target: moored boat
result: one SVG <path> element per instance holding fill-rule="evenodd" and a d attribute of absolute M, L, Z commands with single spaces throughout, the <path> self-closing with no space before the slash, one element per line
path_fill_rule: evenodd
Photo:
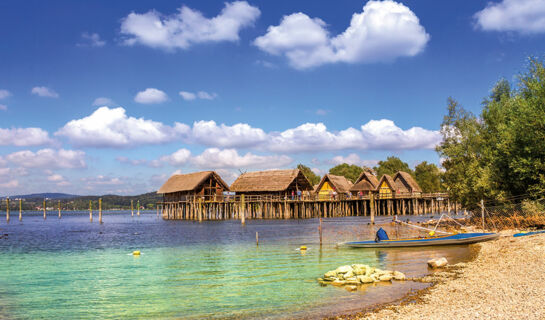
<path fill-rule="evenodd" d="M 340 246 L 359 248 L 382 248 L 405 247 L 435 246 L 442 245 L 457 245 L 470 244 L 498 239 L 499 234 L 495 233 L 459 233 L 436 237 L 435 237 L 404 239 L 382 240 L 378 241 L 372 240 L 347 242 L 339 243 Z"/>

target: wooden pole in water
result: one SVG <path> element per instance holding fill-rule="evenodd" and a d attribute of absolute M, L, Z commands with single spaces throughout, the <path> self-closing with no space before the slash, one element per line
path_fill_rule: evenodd
<path fill-rule="evenodd" d="M 133 202 L 133 200 L 131 200 L 131 201 L 131 217 L 135 216 L 134 215 Z"/>
<path fill-rule="evenodd" d="M 371 224 L 374 224 L 375 212 L 374 195 L 372 192 L 370 195 L 370 210 L 371 220 Z"/>
<path fill-rule="evenodd" d="M 6 222 L 9 223 L 10 219 L 10 207 L 9 198 L 6 198 Z"/>
<path fill-rule="evenodd" d="M 203 198 L 199 197 L 198 202 L 198 215 L 199 223 L 203 222 L 202 221 L 202 199 Z"/>
<path fill-rule="evenodd" d="M 319 220 L 319 234 L 320 246 L 322 246 L 322 217 L 320 217 Z"/>
<path fill-rule="evenodd" d="M 139 200 L 137 200 L 137 215 L 139 218 L 140 214 L 140 207 Z"/>
<path fill-rule="evenodd" d="M 241 224 L 244 225 L 245 223 L 245 196 L 243 193 L 241 196 L 241 209 L 240 213 L 241 217 Z"/>
<path fill-rule="evenodd" d="M 89 214 L 90 222 L 94 221 L 93 220 L 92 207 L 92 200 L 89 200 Z"/>
<path fill-rule="evenodd" d="M 99 222 L 100 224 L 104 223 L 102 221 L 102 200 L 103 199 L 99 198 Z"/>
<path fill-rule="evenodd" d="M 46 220 L 46 200 L 44 197 L 43 202 L 43 219 Z"/>
<path fill-rule="evenodd" d="M 58 218 L 61 219 L 61 203 L 59 199 L 58 202 Z"/>
<path fill-rule="evenodd" d="M 256 232 L 256 246 L 260 245 L 259 244 L 259 238 L 257 230 Z"/>
<path fill-rule="evenodd" d="M 22 199 L 19 199 L 19 221 L 22 221 Z"/>
<path fill-rule="evenodd" d="M 484 201 L 482 198 L 480 203 L 481 205 L 482 227 L 483 231 L 484 231 L 485 227 L 485 212 Z"/>

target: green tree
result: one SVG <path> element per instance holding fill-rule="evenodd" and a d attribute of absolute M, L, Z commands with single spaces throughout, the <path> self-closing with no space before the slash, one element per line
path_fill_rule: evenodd
<path fill-rule="evenodd" d="M 362 172 L 363 172 L 363 168 L 356 165 L 350 165 L 346 163 L 342 163 L 330 169 L 329 172 L 331 174 L 345 177 L 349 180 L 354 183 Z"/>
<path fill-rule="evenodd" d="M 404 171 L 412 175 L 414 175 L 408 164 L 404 162 L 399 158 L 394 156 L 390 156 L 384 161 L 379 161 L 378 166 L 374 167 L 377 177 L 380 179 L 384 174 L 393 175 L 399 171 Z"/>
<path fill-rule="evenodd" d="M 441 178 L 441 173 L 438 167 L 434 164 L 423 161 L 415 167 L 414 174 L 416 180 L 423 192 L 427 193 L 436 192 L 442 191 Z"/>
<path fill-rule="evenodd" d="M 319 183 L 321 179 L 321 177 L 320 176 L 315 174 L 310 168 L 302 164 L 298 164 L 297 167 L 297 169 L 301 170 L 301 171 L 310 182 L 313 186 Z"/>

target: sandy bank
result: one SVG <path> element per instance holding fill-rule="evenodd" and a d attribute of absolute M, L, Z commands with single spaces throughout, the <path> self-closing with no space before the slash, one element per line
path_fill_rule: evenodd
<path fill-rule="evenodd" d="M 470 263 L 456 265 L 429 277 L 425 280 L 437 282 L 436 285 L 418 297 L 417 302 L 402 305 L 388 306 L 378 311 L 348 318 L 367 319 L 520 319 L 545 319 L 545 234 L 514 238 L 510 236 L 501 238 L 496 241 L 483 243 L 478 257 Z"/>

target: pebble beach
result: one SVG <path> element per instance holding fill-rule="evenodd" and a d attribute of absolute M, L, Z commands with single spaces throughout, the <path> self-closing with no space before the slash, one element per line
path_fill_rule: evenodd
<path fill-rule="evenodd" d="M 349 316 L 338 317 L 338 319 L 498 319 L 545 319 L 545 307 L 543 303 L 545 299 L 545 234 L 513 238 L 512 233 L 503 233 L 499 240 L 477 244 L 481 247 L 478 255 L 473 261 L 449 266 L 421 280 L 434 283 L 432 287 L 409 297 L 397 304 L 383 307 L 370 312 Z"/>

